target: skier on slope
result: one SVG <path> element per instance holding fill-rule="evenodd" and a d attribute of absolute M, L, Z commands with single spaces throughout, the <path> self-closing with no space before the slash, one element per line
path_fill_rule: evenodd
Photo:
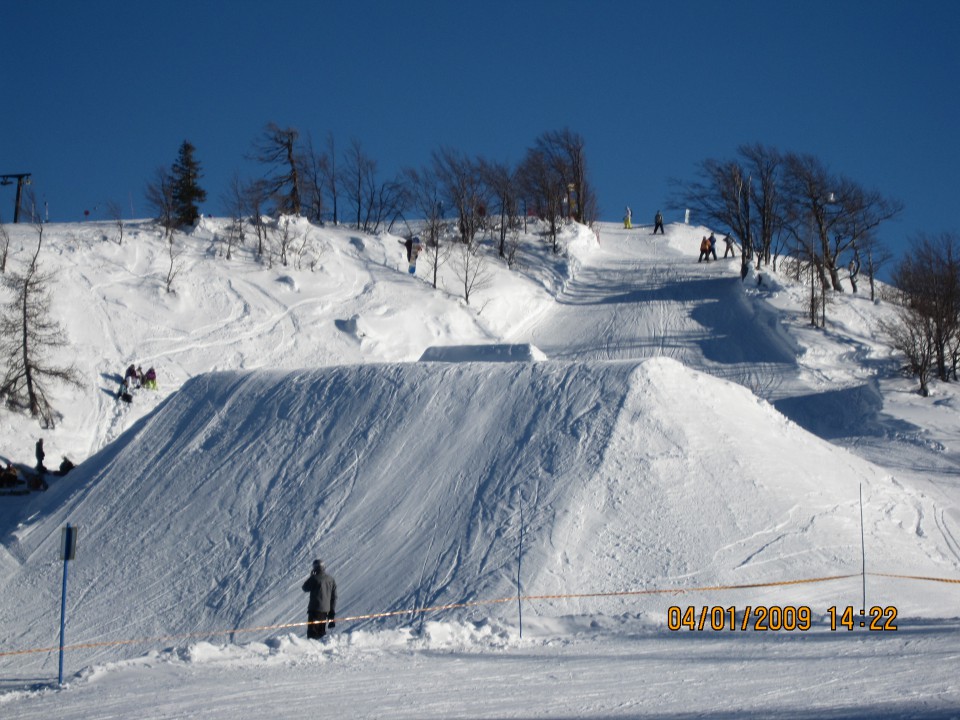
<path fill-rule="evenodd" d="M 653 234 L 657 234 L 657 230 L 659 229 L 660 233 L 664 234 L 663 218 L 661 212 L 658 210 L 655 216 L 655 225 L 654 229 Z"/>

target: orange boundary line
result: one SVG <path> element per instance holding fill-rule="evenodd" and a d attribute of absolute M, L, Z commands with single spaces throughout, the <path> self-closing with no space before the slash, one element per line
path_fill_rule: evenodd
<path fill-rule="evenodd" d="M 688 588 L 655 589 L 572 594 L 558 594 L 515 596 L 486 600 L 481 600 L 336 618 L 336 622 L 353 622 L 406 615 L 411 615 L 519 601 L 598 598 L 717 591 L 722 591 L 819 583 L 861 577 L 860 573 L 803 579 L 730 585 L 703 586 Z M 311 622 L 298 622 L 272 625 L 224 630 L 204 631 L 121 640 L 83 643 L 69 645 L 0 652 L 0 657 L 53 652 L 63 650 L 74 650 L 159 642 L 192 638 L 283 629 L 308 626 Z M 880 573 L 866 573 L 872 576 L 960 584 L 960 579 L 955 579 Z"/>

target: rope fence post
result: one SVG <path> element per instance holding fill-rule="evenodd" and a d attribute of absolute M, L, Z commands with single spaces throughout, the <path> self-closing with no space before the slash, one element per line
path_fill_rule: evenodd
<path fill-rule="evenodd" d="M 517 585 L 518 618 L 519 620 L 519 636 L 522 640 L 522 598 L 521 575 L 523 540 L 524 527 L 523 518 L 523 505 L 521 496 L 520 501 L 520 524 L 519 533 L 518 556 Z"/>
<path fill-rule="evenodd" d="M 862 487 L 862 481 L 859 489 L 860 501 L 860 516 L 861 538 L 862 564 L 862 603 L 861 614 L 866 614 L 867 610 L 866 597 L 866 578 L 865 555 L 865 540 L 864 527 L 863 510 Z"/>

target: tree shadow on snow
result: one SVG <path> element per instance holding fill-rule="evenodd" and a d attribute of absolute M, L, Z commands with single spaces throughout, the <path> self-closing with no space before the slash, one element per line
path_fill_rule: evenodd
<path fill-rule="evenodd" d="M 882 414 L 883 399 L 874 380 L 857 386 L 780 399 L 773 402 L 774 407 L 785 416 L 803 428 L 823 439 L 830 440 L 853 437 L 899 438 L 910 437 L 920 432 L 920 428 L 906 421 Z"/>

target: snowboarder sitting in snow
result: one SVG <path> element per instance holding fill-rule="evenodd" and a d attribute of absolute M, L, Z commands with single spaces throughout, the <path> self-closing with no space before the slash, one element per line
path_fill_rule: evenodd
<path fill-rule="evenodd" d="M 326 573 L 324 566 L 319 559 L 314 559 L 311 574 L 302 586 L 302 590 L 309 593 L 307 639 L 320 639 L 325 635 L 328 625 L 332 630 L 335 626 L 335 609 L 337 598 L 336 582 L 332 576 Z"/>
<path fill-rule="evenodd" d="M 130 388 L 138 387 L 140 383 L 140 376 L 137 368 L 132 363 L 126 370 L 124 378 L 124 383 Z"/>
<path fill-rule="evenodd" d="M 143 376 L 142 383 L 142 387 L 148 389 L 157 390 L 157 377 L 155 369 L 150 367 Z"/>
<path fill-rule="evenodd" d="M 698 263 L 705 259 L 709 262 L 710 245 L 708 240 L 705 235 L 702 239 L 700 246 L 700 255 L 698 259 Z"/>
<path fill-rule="evenodd" d="M 12 488 L 19 484 L 23 484 L 23 480 L 20 479 L 17 469 L 12 464 L 8 462 L 5 468 L 0 473 L 0 487 L 5 488 Z"/>
<path fill-rule="evenodd" d="M 130 375 L 125 376 L 118 389 L 116 397 L 128 403 L 132 402 L 133 379 Z"/>

